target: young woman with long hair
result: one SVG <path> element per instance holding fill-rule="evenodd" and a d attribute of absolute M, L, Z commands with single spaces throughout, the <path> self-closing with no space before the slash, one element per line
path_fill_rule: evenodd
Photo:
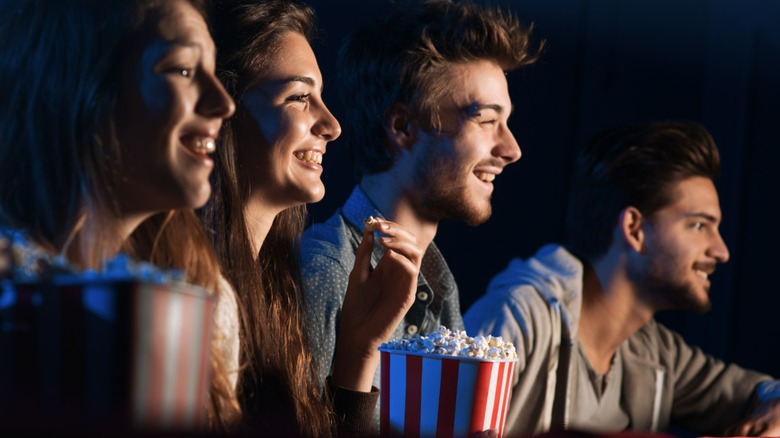
<path fill-rule="evenodd" d="M 234 113 L 234 104 L 215 75 L 215 48 L 204 18 L 204 5 L 198 0 L 174 1 L 128 0 L 106 2 L 102 0 L 34 0 L 0 4 L 0 123 L 0 224 L 1 228 L 24 234 L 31 245 L 53 258 L 62 257 L 78 269 L 100 269 L 106 260 L 121 252 L 165 269 L 174 268 L 185 272 L 187 281 L 219 294 L 221 303 L 230 302 L 232 292 L 221 278 L 218 261 L 193 210 L 206 202 L 210 194 L 209 174 L 214 166 L 208 152 L 212 152 L 222 121 Z M 225 369 L 238 360 L 225 356 L 224 338 L 213 341 L 214 377 L 211 391 L 210 420 L 215 429 L 224 429 L 239 413 Z"/>
<path fill-rule="evenodd" d="M 338 138 L 341 128 L 322 100 L 322 77 L 310 44 L 314 32 L 313 11 L 298 1 L 273 0 L 260 2 L 220 2 L 213 17 L 215 39 L 218 49 L 218 74 L 237 103 L 237 116 L 226 122 L 219 143 L 214 176 L 214 196 L 204 212 L 224 273 L 238 293 L 241 312 L 241 360 L 244 367 L 239 375 L 238 394 L 249 429 L 307 436 L 368 433 L 378 392 L 370 385 L 379 360 L 378 347 L 390 334 L 413 302 L 421 255 L 414 236 L 390 221 L 380 222 L 384 255 L 374 270 L 370 269 L 374 235 L 369 231 L 363 237 L 340 322 L 343 335 L 328 389 L 323 392 L 303 329 L 303 299 L 299 260 L 300 240 L 306 221 L 306 203 L 320 201 L 324 195 L 322 158 L 329 142 Z"/>

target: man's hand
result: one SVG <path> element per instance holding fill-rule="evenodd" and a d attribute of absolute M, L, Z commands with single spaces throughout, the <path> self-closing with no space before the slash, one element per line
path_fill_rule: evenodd
<path fill-rule="evenodd" d="M 742 422 L 726 430 L 726 435 L 739 436 L 771 436 L 780 437 L 780 399 L 775 399 L 763 403 L 757 407 L 757 409 Z"/>
<path fill-rule="evenodd" d="M 378 347 L 389 338 L 414 302 L 423 250 L 419 247 L 415 236 L 398 224 L 379 218 L 375 228 L 384 235 L 379 241 L 387 250 L 373 271 L 370 266 L 374 243 L 374 235 L 369 226 L 364 232 L 363 239 L 357 250 L 355 264 L 349 278 L 349 282 L 341 313 L 332 379 L 336 385 L 353 390 L 366 392 L 370 391 L 374 375 L 379 359 Z"/>

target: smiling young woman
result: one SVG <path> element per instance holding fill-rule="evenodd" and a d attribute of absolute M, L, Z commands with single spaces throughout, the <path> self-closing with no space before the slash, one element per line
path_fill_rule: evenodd
<path fill-rule="evenodd" d="M 209 175 L 214 165 L 207 153 L 213 147 L 223 119 L 230 117 L 236 108 L 215 75 L 215 49 L 205 21 L 200 0 L 155 1 L 151 0 L 126 0 L 107 2 L 100 0 L 43 0 L 0 3 L 0 93 L 5 98 L 0 110 L 0 131 L 6 140 L 0 144 L 0 227 L 24 233 L 32 244 L 53 259 L 59 257 L 81 269 L 101 269 L 105 261 L 122 251 L 138 261 L 149 261 L 165 269 L 181 269 L 189 281 L 230 299 L 232 292 L 221 279 L 218 263 L 193 209 L 204 205 L 210 193 Z M 222 340 L 213 340 L 215 368 L 211 402 L 212 425 L 219 429 L 238 415 L 224 367 Z"/>
<path fill-rule="evenodd" d="M 237 117 L 227 121 L 217 149 L 213 198 L 203 213 L 227 278 L 232 283 L 240 299 L 241 369 L 237 390 L 248 428 L 273 434 L 323 436 L 341 433 L 365 436 L 378 395 L 370 383 L 378 362 L 378 346 L 389 334 L 412 303 L 421 254 L 412 235 L 389 221 L 382 222 L 382 232 L 393 239 L 380 241 L 389 250 L 374 271 L 369 268 L 374 235 L 366 234 L 363 250 L 354 271 L 353 291 L 342 321 L 349 334 L 343 337 L 344 357 L 333 369 L 332 386 L 323 394 L 316 363 L 312 359 L 309 343 L 304 334 L 303 304 L 299 255 L 300 241 L 306 218 L 306 203 L 320 201 L 325 193 L 321 177 L 327 144 L 339 136 L 341 128 L 321 98 L 323 79 L 309 41 L 314 33 L 312 9 L 296 1 L 275 0 L 262 2 L 229 1 L 216 7 L 214 19 L 215 38 L 218 48 L 218 72 L 237 104 Z"/>

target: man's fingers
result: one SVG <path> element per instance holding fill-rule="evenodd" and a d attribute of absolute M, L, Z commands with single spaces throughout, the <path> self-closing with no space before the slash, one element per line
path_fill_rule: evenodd
<path fill-rule="evenodd" d="M 411 261 L 419 269 L 423 254 L 419 246 L 414 242 L 398 238 L 385 237 L 381 237 L 379 241 L 382 246 L 389 250 L 392 250 Z"/>
<path fill-rule="evenodd" d="M 391 249 L 388 249 L 378 264 L 373 273 L 397 284 L 404 282 L 414 283 L 415 288 L 419 270 L 419 267 L 404 255 L 397 252 Z"/>
<path fill-rule="evenodd" d="M 364 281 L 368 278 L 371 260 L 374 244 L 374 233 L 366 229 L 363 234 L 363 238 L 357 249 L 354 267 L 350 275 L 350 282 L 355 281 Z"/>

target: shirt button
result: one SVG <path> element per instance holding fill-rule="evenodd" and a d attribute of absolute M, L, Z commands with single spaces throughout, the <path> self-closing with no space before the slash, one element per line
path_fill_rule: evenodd
<path fill-rule="evenodd" d="M 417 294 L 417 299 L 421 301 L 427 301 L 427 300 L 429 296 L 427 292 L 425 291 L 419 291 Z"/>
<path fill-rule="evenodd" d="M 416 334 L 418 332 L 418 328 L 417 326 L 412 324 L 412 325 L 407 326 L 406 330 L 407 334 L 412 335 Z"/>

